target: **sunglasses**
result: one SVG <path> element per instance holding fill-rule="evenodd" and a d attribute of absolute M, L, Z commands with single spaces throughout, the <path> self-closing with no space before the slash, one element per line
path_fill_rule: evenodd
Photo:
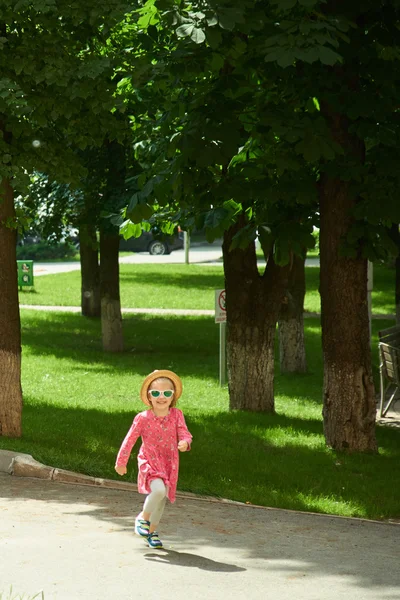
<path fill-rule="evenodd" d="M 153 389 L 152 390 L 148 390 L 148 392 L 152 398 L 158 398 L 162 395 L 166 398 L 168 399 L 172 397 L 174 393 L 174 391 L 172 390 L 164 390 L 166 391 Z"/>

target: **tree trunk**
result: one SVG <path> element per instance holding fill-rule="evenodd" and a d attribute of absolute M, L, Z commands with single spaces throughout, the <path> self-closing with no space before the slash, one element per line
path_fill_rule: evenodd
<path fill-rule="evenodd" d="M 351 210 L 356 202 L 350 193 L 348 183 L 322 175 L 320 183 L 320 253 L 321 275 L 320 283 L 322 324 L 322 339 L 324 362 L 324 400 L 323 407 L 324 431 L 327 445 L 337 450 L 360 451 L 376 451 L 375 427 L 376 405 L 372 375 L 369 336 L 369 325 L 367 295 L 367 260 L 362 258 L 348 258 L 339 256 L 339 248 L 351 225 Z"/>
<path fill-rule="evenodd" d="M 239 249 L 229 250 L 233 236 L 242 225 L 238 224 L 225 233 L 223 245 L 227 319 L 227 352 L 230 410 L 237 409 L 255 411 L 274 412 L 274 343 L 276 327 L 280 306 L 286 285 L 287 268 L 277 267 L 270 255 L 264 275 L 260 275 L 257 268 L 255 248 L 252 243 L 246 250 Z"/>
<path fill-rule="evenodd" d="M 15 216 L 13 192 L 8 180 L 4 179 L 1 184 L 0 199 L 0 435 L 8 437 L 20 437 L 22 433 L 22 400 L 21 377 L 21 336 L 17 277 L 16 246 L 17 236 L 16 229 L 7 227 L 6 223 L 14 220 Z"/>
<path fill-rule="evenodd" d="M 96 231 L 95 227 L 87 224 L 82 224 L 79 229 L 80 256 L 81 266 L 81 305 L 82 315 L 88 317 L 101 317 L 100 284 L 99 255 L 96 236 Z"/>
<path fill-rule="evenodd" d="M 396 324 L 400 326 L 400 233 L 399 224 L 393 224 L 391 230 L 392 237 L 395 244 L 397 245 L 398 253 L 395 260 L 395 304 Z"/>
<path fill-rule="evenodd" d="M 119 246 L 120 240 L 119 233 L 102 231 L 100 233 L 100 280 L 101 302 L 101 317 L 103 348 L 104 351 L 117 352 L 123 352 L 123 338 L 122 321 L 119 286 Z"/>
<path fill-rule="evenodd" d="M 279 322 L 280 373 L 303 373 L 307 371 L 304 332 L 304 324 L 303 320 L 305 289 L 305 261 L 306 260 L 294 255 L 292 266 L 289 273 L 288 288 L 281 306 Z"/>
<path fill-rule="evenodd" d="M 396 258 L 395 267 L 395 300 L 396 320 L 396 324 L 400 326 L 400 243 L 399 246 L 399 254 Z"/>

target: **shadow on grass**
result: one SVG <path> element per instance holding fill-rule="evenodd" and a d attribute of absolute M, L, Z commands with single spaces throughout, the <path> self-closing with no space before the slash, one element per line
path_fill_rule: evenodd
<path fill-rule="evenodd" d="M 177 369 L 183 378 L 190 375 L 218 378 L 219 344 L 219 330 L 211 318 L 205 317 L 138 315 L 125 315 L 124 320 L 124 330 L 125 352 L 116 354 L 103 352 L 101 342 L 101 323 L 97 320 L 86 319 L 77 314 L 65 313 L 43 313 L 32 311 L 22 311 L 22 338 L 25 351 L 38 356 L 55 356 L 59 359 L 68 359 L 80 364 L 73 368 L 101 373 L 117 370 L 122 373 L 135 373 L 144 376 L 158 365 Z M 276 339 L 276 352 L 275 391 L 277 396 L 296 397 L 318 405 L 322 402 L 323 365 L 320 324 L 320 318 L 306 318 L 305 323 L 306 348 L 308 372 L 304 374 L 280 374 L 278 343 Z M 379 366 L 377 331 L 391 325 L 391 321 L 374 320 L 372 324 L 373 341 L 372 346 L 374 382 L 379 390 Z"/>
<path fill-rule="evenodd" d="M 224 278 L 222 269 L 218 268 L 219 272 L 211 267 L 200 267 L 196 266 L 186 267 L 182 272 L 174 265 L 163 265 L 161 270 L 159 266 L 151 269 L 150 265 L 133 265 L 127 265 L 121 268 L 120 277 L 121 284 L 132 286 L 163 286 L 190 289 L 209 290 L 212 294 L 214 289 L 218 289 L 224 286 Z"/>
<path fill-rule="evenodd" d="M 284 506 L 304 510 L 310 508 L 309 496 L 337 497 L 339 502 L 351 504 L 350 513 L 378 518 L 392 514 L 392 509 L 380 510 L 382 490 L 397 470 L 399 432 L 378 427 L 377 435 L 382 452 L 381 456 L 339 457 L 325 448 L 321 418 L 301 417 L 302 402 L 319 407 L 322 399 L 322 362 L 319 323 L 318 319 L 309 319 L 305 325 L 310 372 L 301 376 L 277 374 L 275 380 L 277 415 L 237 412 L 221 412 L 194 404 L 188 414 L 201 445 L 197 466 L 186 478 L 186 489 L 274 506 Z M 39 356 L 73 360 L 72 372 L 92 372 L 100 374 L 135 374 L 144 376 L 156 367 L 174 368 L 182 377 L 218 378 L 218 329 L 210 318 L 131 316 L 125 319 L 125 337 L 127 352 L 120 354 L 108 354 L 101 351 L 100 324 L 75 315 L 24 312 L 23 321 L 23 341 L 27 351 Z M 34 408 L 27 403 L 23 417 L 32 427 L 25 430 L 24 442 L 28 453 L 36 444 L 37 431 L 41 431 L 41 421 L 49 423 L 38 450 L 65 462 L 61 466 L 100 476 L 115 477 L 113 470 L 114 455 L 131 422 L 129 414 L 94 411 L 82 409 L 68 409 L 42 404 L 33 398 Z M 73 439 L 81 420 L 84 425 L 82 432 L 82 449 Z M 217 489 L 209 476 L 211 464 L 218 475 Z M 393 485 L 388 488 L 389 505 L 394 505 Z M 102 439 L 106 450 L 94 454 L 88 450 L 102 446 Z M 220 470 L 219 463 L 227 454 L 229 459 Z M 383 324 L 374 322 L 374 335 Z M 58 446 L 66 451 L 60 458 Z M 321 510 L 316 500 L 314 510 Z M 315 480 L 314 470 L 320 474 Z M 240 467 L 240 476 L 234 471 Z M 58 420 L 64 424 L 60 430 Z M 285 406 L 292 401 L 291 409 Z M 249 463 L 251 474 L 247 477 Z M 344 477 L 346 485 L 340 483 Z"/>
<path fill-rule="evenodd" d="M 398 494 L 400 487 L 399 458 L 399 431 L 379 428 L 378 435 L 382 453 L 378 455 L 347 455 L 334 452 L 325 447 L 321 421 L 287 416 L 238 412 L 218 412 L 210 414 L 187 410 L 185 416 L 190 430 L 194 437 L 193 452 L 181 456 L 180 489 L 207 495 L 218 496 L 266 506 L 376 518 L 400 517 Z M 0 446 L 31 454 L 42 463 L 76 471 L 99 477 L 119 479 L 113 468 L 119 447 L 136 413 L 112 413 L 92 409 L 52 406 L 26 397 L 23 419 L 23 439 L 0 438 Z M 129 468 L 129 480 L 136 481 L 136 457 L 139 445 L 135 445 Z"/>

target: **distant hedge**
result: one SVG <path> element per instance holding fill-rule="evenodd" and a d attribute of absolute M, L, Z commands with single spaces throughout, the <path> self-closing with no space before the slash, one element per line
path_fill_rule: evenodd
<path fill-rule="evenodd" d="M 35 260 L 37 261 L 49 259 L 58 259 L 73 258 L 77 251 L 75 247 L 72 244 L 63 242 L 58 244 L 49 244 L 45 242 L 39 242 L 41 243 L 17 246 L 17 260 Z"/>

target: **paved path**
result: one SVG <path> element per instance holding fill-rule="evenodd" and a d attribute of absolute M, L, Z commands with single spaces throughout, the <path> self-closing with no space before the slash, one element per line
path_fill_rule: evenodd
<path fill-rule="evenodd" d="M 166 547 L 165 551 L 153 551 L 132 533 L 133 515 L 139 511 L 143 496 L 131 492 L 62 483 L 0 474 L 0 508 L 2 516 L 0 523 L 0 592 L 7 592 L 12 584 L 14 594 L 25 594 L 24 600 L 43 590 L 45 600 L 220 600 L 225 597 L 236 600 L 400 600 L 399 540 L 400 525 L 353 520 L 178 497 L 176 504 L 167 506 L 160 531 Z"/>
<path fill-rule="evenodd" d="M 206 244 L 195 244 L 191 247 L 189 255 L 190 264 L 205 265 L 222 265 L 222 248 L 220 243 Z M 133 253 L 128 256 L 122 256 L 118 261 L 122 264 L 185 264 L 185 254 L 184 250 L 177 250 L 168 255 L 158 256 L 153 256 L 147 253 Z M 38 276 L 80 270 L 80 261 L 72 262 L 34 262 L 34 276 Z"/>
<path fill-rule="evenodd" d="M 190 264 L 204 266 L 222 266 L 222 249 L 221 242 L 218 241 L 211 244 L 205 243 L 196 243 L 191 246 L 189 256 Z M 133 253 L 129 256 L 120 257 L 119 262 L 122 264 L 185 264 L 185 251 L 182 249 L 174 251 L 170 254 L 161 256 L 153 256 L 147 253 Z M 34 276 L 60 273 L 80 270 L 80 261 L 72 262 L 34 262 Z M 306 266 L 319 266 L 319 258 L 310 258 L 306 260 Z M 259 260 L 259 265 L 265 265 L 265 261 Z"/>

